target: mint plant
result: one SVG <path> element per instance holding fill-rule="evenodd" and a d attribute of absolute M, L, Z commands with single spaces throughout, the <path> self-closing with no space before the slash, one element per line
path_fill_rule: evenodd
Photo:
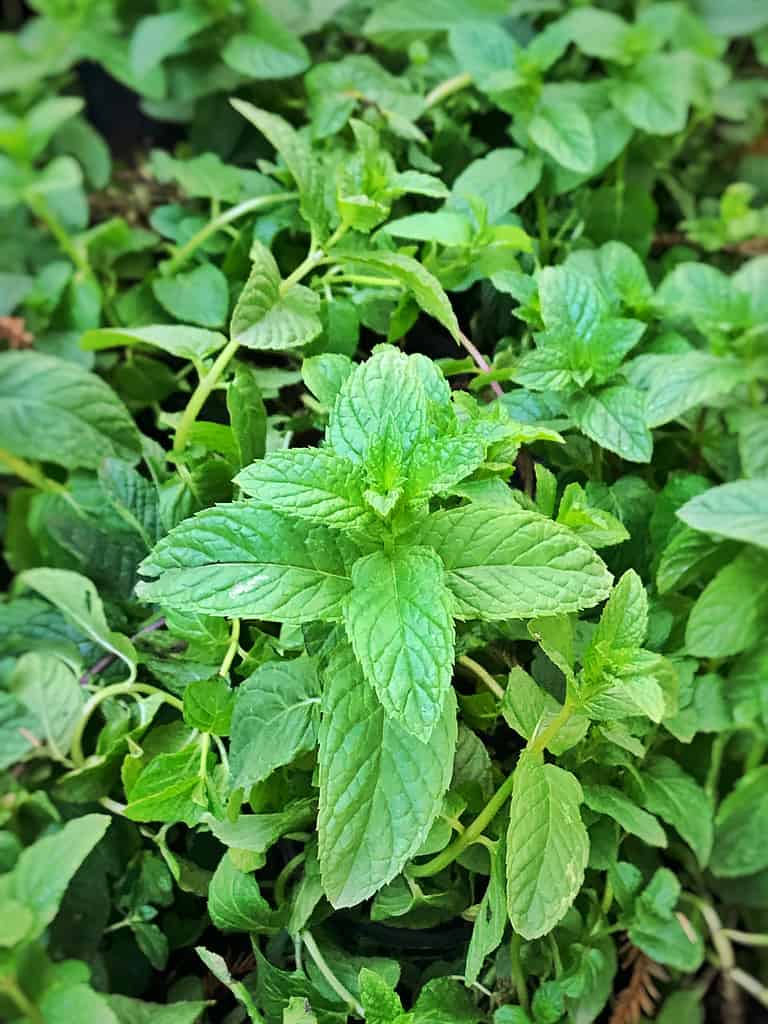
<path fill-rule="evenodd" d="M 768 618 L 765 76 L 768 16 L 755 2 L 536 4 L 489 0 L 123 4 L 110 0 L 5 4 L 0 46 L 0 849 L 0 1019 L 11 1024 L 218 1024 L 573 1024 L 757 1019 L 768 1002 L 763 955 L 768 939 L 766 625 Z"/>

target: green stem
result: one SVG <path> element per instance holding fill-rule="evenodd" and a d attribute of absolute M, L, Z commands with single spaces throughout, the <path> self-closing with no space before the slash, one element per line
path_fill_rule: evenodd
<path fill-rule="evenodd" d="M 464 72 L 447 79 L 437 85 L 426 95 L 424 107 L 425 111 L 430 109 L 444 101 L 445 99 L 471 85 L 473 80 L 471 75 L 467 72 Z"/>
<path fill-rule="evenodd" d="M 526 1012 L 529 1007 L 529 1002 L 527 986 L 525 975 L 522 965 L 521 956 L 522 936 L 515 932 L 511 938 L 509 948 L 512 980 L 519 1004 Z"/>
<path fill-rule="evenodd" d="M 227 677 L 233 661 L 238 649 L 240 632 L 240 620 L 236 618 L 232 620 L 230 639 L 229 645 L 219 670 L 219 675 L 226 678 Z"/>
<path fill-rule="evenodd" d="M 502 784 L 483 809 L 456 840 L 427 862 L 420 864 L 412 864 L 407 871 L 411 877 L 427 877 L 438 873 L 458 858 L 466 848 L 476 842 L 496 816 L 512 793 L 514 785 L 514 770 Z M 541 753 L 557 732 L 570 718 L 574 710 L 567 702 L 548 726 L 539 733 L 532 736 L 526 748 L 526 753 Z"/>
<path fill-rule="evenodd" d="M 200 380 L 187 405 L 175 433 L 173 450 L 175 454 L 181 454 L 185 449 L 190 431 L 206 400 L 214 389 L 227 366 L 239 348 L 239 342 L 231 339 L 221 351 L 217 358 L 208 371 Z"/>
<path fill-rule="evenodd" d="M 93 276 L 86 254 L 75 242 L 41 195 L 27 196 L 27 203 L 39 219 L 43 221 L 59 245 L 61 249 L 70 259 L 83 275 L 90 278 Z"/>
<path fill-rule="evenodd" d="M 504 698 L 504 690 L 490 673 L 485 668 L 472 658 L 466 655 L 462 655 L 457 659 L 457 663 L 465 668 L 478 678 L 500 701 Z"/>
<path fill-rule="evenodd" d="M 0 993 L 5 993 L 14 1004 L 28 1020 L 29 1024 L 45 1024 L 44 1018 L 41 1012 L 28 998 L 19 986 L 16 980 L 7 975 L 0 980 Z"/>
<path fill-rule="evenodd" d="M 364 1019 L 365 1015 L 363 1008 L 332 971 L 325 960 L 313 936 L 309 931 L 301 931 L 301 938 L 304 944 L 318 969 L 334 992 L 347 1004 L 356 1015 Z"/>
<path fill-rule="evenodd" d="M 549 258 L 550 246 L 550 240 L 548 218 L 548 213 L 546 201 L 540 190 L 536 190 L 535 196 L 540 246 L 539 258 L 542 265 L 546 264 Z"/>
<path fill-rule="evenodd" d="M 200 757 L 199 776 L 204 785 L 207 778 L 207 762 L 210 749 L 210 743 L 211 737 L 210 733 L 205 732 L 201 734 L 200 751 Z"/>
<path fill-rule="evenodd" d="M 285 893 L 288 880 L 299 866 L 303 863 L 306 858 L 306 851 L 301 851 L 288 861 L 278 875 L 275 882 L 274 894 L 275 902 L 279 907 L 285 902 Z"/>
<path fill-rule="evenodd" d="M 66 488 L 61 484 L 48 478 L 35 466 L 24 459 L 20 458 L 5 450 L 0 448 L 0 462 L 9 468 L 14 475 L 40 490 L 58 493 L 66 493 Z"/>
<path fill-rule="evenodd" d="M 730 929 L 723 929 L 723 933 L 730 941 L 741 945 L 757 947 L 768 947 L 768 934 L 764 933 L 753 933 Z"/>
<path fill-rule="evenodd" d="M 705 784 L 705 791 L 711 799 L 715 799 L 717 795 L 719 776 L 725 749 L 731 734 L 730 732 L 725 732 L 717 735 L 713 741 L 710 756 L 710 763 Z"/>
<path fill-rule="evenodd" d="M 82 747 L 83 735 L 92 714 L 103 701 L 112 697 L 123 695 L 138 696 L 143 694 L 150 695 L 160 695 L 164 701 L 179 710 L 183 712 L 183 702 L 170 694 L 149 684 L 129 682 L 123 682 L 110 685 L 96 692 L 85 704 L 71 740 L 70 751 L 72 760 L 77 767 L 81 767 L 85 760 Z"/>
<path fill-rule="evenodd" d="M 334 275 L 329 279 L 332 284 L 355 284 L 374 287 L 402 287 L 402 283 L 394 278 L 380 277 L 372 275 L 365 275 L 349 273 Z"/>
<path fill-rule="evenodd" d="M 768 745 L 765 740 L 759 740 L 755 737 L 752 742 L 749 752 L 745 760 L 744 767 L 745 774 L 758 767 L 763 761 Z"/>
<path fill-rule="evenodd" d="M 211 220 L 181 247 L 173 255 L 161 268 L 161 273 L 165 276 L 175 273 L 209 237 L 230 223 L 251 212 L 269 207 L 299 197 L 297 192 L 286 192 L 269 195 L 254 197 L 237 204 Z"/>

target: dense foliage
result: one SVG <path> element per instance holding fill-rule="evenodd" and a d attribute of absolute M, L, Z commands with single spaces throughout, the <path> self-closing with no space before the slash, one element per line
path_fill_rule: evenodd
<path fill-rule="evenodd" d="M 768 9 L 758 0 L 573 4 L 556 0 L 207 0 L 35 0 L 0 39 L 0 502 L 6 584 L 0 620 L 0 1018 L 21 1024 L 236 1024 L 519 1024 L 754 1021 L 768 1004 L 768 604 Z"/>

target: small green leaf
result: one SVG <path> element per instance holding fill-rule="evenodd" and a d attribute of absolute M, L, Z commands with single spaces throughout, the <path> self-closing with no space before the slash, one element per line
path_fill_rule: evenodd
<path fill-rule="evenodd" d="M 194 800 L 201 783 L 201 755 L 199 745 L 193 743 L 175 753 L 162 753 L 150 760 L 127 790 L 128 803 L 123 814 L 129 819 L 140 822 L 158 821 L 172 823 L 180 821 L 190 826 L 197 824 L 203 816 L 204 807 Z"/>
<path fill-rule="evenodd" d="M 184 719 L 189 726 L 200 731 L 220 736 L 228 736 L 232 715 L 235 695 L 224 678 L 219 675 L 209 679 L 194 680 L 185 687 L 183 697 L 184 708 L 183 713 Z"/>
<path fill-rule="evenodd" d="M 229 290 L 227 278 L 214 264 L 205 263 L 191 271 L 170 276 L 156 278 L 152 285 L 153 293 L 158 301 L 168 313 L 180 322 L 193 324 L 205 328 L 215 328 L 224 325 L 229 307 Z"/>
<path fill-rule="evenodd" d="M 216 352 L 226 344 L 226 338 L 223 334 L 181 324 L 174 325 L 159 325 L 137 328 L 103 328 L 86 331 L 81 337 L 80 346 L 87 351 L 96 351 L 121 346 L 147 345 L 182 359 L 193 361 L 201 361 Z"/>
<path fill-rule="evenodd" d="M 653 438 L 646 424 L 646 414 L 643 394 L 631 386 L 617 385 L 593 394 L 581 397 L 573 401 L 570 407 L 571 414 L 578 427 L 594 442 L 630 461 L 645 463 L 650 461 L 653 449 Z"/>
<path fill-rule="evenodd" d="M 315 293 L 301 284 L 295 284 L 285 287 L 276 262 L 270 251 L 256 241 L 251 251 L 253 263 L 250 275 L 239 297 L 232 315 L 230 333 L 233 340 L 250 349 L 279 351 L 299 347 L 312 341 L 323 330 L 319 315 L 320 299 Z"/>
<path fill-rule="evenodd" d="M 250 365 L 238 361 L 235 365 L 235 373 L 227 389 L 227 406 L 232 430 L 239 457 L 240 468 L 247 466 L 255 460 L 264 457 L 266 449 L 267 414 L 258 381 L 258 375 Z"/>
<path fill-rule="evenodd" d="M 272 911 L 266 900 L 262 897 L 258 883 L 252 874 L 241 871 L 233 865 L 230 857 L 225 855 L 221 860 L 211 880 L 208 895 L 208 913 L 215 927 L 224 931 L 238 931 L 252 933 L 260 932 L 269 928 Z"/>
<path fill-rule="evenodd" d="M 583 786 L 584 802 L 592 811 L 612 817 L 626 831 L 637 836 L 650 845 L 665 848 L 667 844 L 666 834 L 656 818 L 635 804 L 619 790 L 609 786 L 596 784 Z"/>
<path fill-rule="evenodd" d="M 589 117 L 577 104 L 554 96 L 548 99 L 545 91 L 545 99 L 528 125 L 528 132 L 532 141 L 564 167 L 577 172 L 590 173 L 595 167 L 597 155 L 595 136 Z"/>

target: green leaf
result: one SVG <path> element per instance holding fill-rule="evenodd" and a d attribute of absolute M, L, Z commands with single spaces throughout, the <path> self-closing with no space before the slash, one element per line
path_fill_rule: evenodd
<path fill-rule="evenodd" d="M 164 309 L 180 322 L 193 324 L 205 328 L 214 328 L 222 326 L 225 322 L 229 307 L 229 290 L 227 278 L 214 264 L 206 263 L 189 272 L 158 278 L 151 284 L 155 297 Z"/>
<path fill-rule="evenodd" d="M 264 457 L 266 449 L 267 413 L 259 386 L 257 373 L 250 365 L 238 361 L 235 365 L 234 375 L 227 389 L 227 406 L 232 430 L 239 457 L 240 468 L 247 466 L 255 460 Z"/>
<path fill-rule="evenodd" d="M 400 253 L 367 250 L 363 252 L 337 250 L 333 250 L 334 259 L 340 262 L 372 268 L 381 271 L 385 276 L 397 279 L 401 284 L 413 297 L 422 310 L 434 318 L 446 328 L 456 342 L 460 342 L 460 329 L 449 299 L 438 280 L 416 260 Z"/>
<path fill-rule="evenodd" d="M 209 886 L 207 909 L 211 920 L 215 927 L 223 931 L 260 932 L 269 928 L 272 911 L 266 900 L 262 897 L 258 883 L 251 873 L 243 872 L 233 865 L 230 857 L 226 855 L 221 859 Z"/>
<path fill-rule="evenodd" d="M 692 91 L 691 65 L 685 52 L 667 55 L 653 54 L 643 57 L 631 67 L 623 80 L 617 80 L 612 83 L 611 100 L 616 107 L 633 126 L 651 135 L 664 136 L 675 134 L 684 130 Z"/>
<path fill-rule="evenodd" d="M 5 891 L 10 899 L 14 899 L 32 911 L 35 916 L 34 935 L 40 935 L 56 915 L 67 887 L 75 873 L 91 851 L 103 837 L 112 820 L 106 815 L 90 814 L 70 821 L 58 831 L 45 836 L 23 850 L 10 874 L 4 877 Z"/>
<path fill-rule="evenodd" d="M 572 904 L 581 887 L 589 853 L 589 839 L 579 811 L 583 793 L 575 776 L 551 764 L 546 764 L 532 756 L 524 756 L 516 767 L 507 838 L 507 907 L 514 930 L 529 940 L 545 935 L 560 921 Z"/>
<path fill-rule="evenodd" d="M 429 548 L 408 546 L 389 553 L 375 552 L 360 559 L 352 569 L 352 590 L 345 604 L 344 615 L 347 632 L 367 680 L 372 684 L 387 715 L 394 717 L 403 729 L 426 742 L 442 716 L 452 674 L 454 634 L 449 595 L 444 585 L 442 563 Z"/>
<path fill-rule="evenodd" d="M 706 867 L 711 852 L 713 840 L 713 812 L 711 800 L 696 780 L 675 761 L 668 757 L 656 756 L 644 765 L 639 779 L 640 803 L 650 811 L 675 828 L 693 850 L 701 867 Z"/>
<path fill-rule="evenodd" d="M 712 331 L 729 331 L 735 328 L 745 328 L 751 323 L 749 296 L 736 288 L 731 279 L 716 268 L 703 263 L 679 263 L 664 279 L 657 291 L 654 304 L 663 315 L 691 321 L 706 334 Z"/>
<path fill-rule="evenodd" d="M 65 759 L 85 701 L 85 696 L 77 675 L 70 664 L 53 654 L 45 652 L 30 652 L 23 655 L 17 662 L 11 675 L 10 688 L 17 698 L 37 719 L 40 727 L 33 730 L 38 739 L 48 745 L 53 756 L 58 760 Z"/>
<path fill-rule="evenodd" d="M 505 838 L 501 837 L 491 855 L 491 871 L 489 880 L 475 919 L 467 952 L 464 976 L 467 984 L 472 986 L 478 980 L 486 958 L 496 950 L 502 942 L 507 922 L 506 895 L 506 857 Z"/>
<path fill-rule="evenodd" d="M 75 1020 L 87 1021 L 91 1024 L 118 1024 L 118 1019 L 103 995 L 94 991 L 87 983 L 77 984 L 54 984 L 43 993 L 39 1005 L 39 1013 L 46 1024 L 67 1024 Z"/>
<path fill-rule="evenodd" d="M 464 214 L 448 211 L 438 211 L 413 214 L 392 220 L 385 224 L 381 230 L 398 238 L 435 242 L 446 247 L 470 245 L 472 235 L 472 224 Z"/>
<path fill-rule="evenodd" d="M 141 451 L 141 437 L 129 413 L 115 394 L 102 380 L 72 363 L 33 351 L 7 351 L 0 354 L 0 447 L 22 458 L 51 462 L 72 469 L 80 467 L 95 469 L 103 458 L 113 455 L 135 463 Z"/>
<path fill-rule="evenodd" d="M 697 351 L 678 354 L 641 355 L 629 364 L 627 375 L 630 383 L 645 394 L 645 420 L 649 427 L 656 427 L 678 418 L 696 406 L 709 404 L 721 395 L 729 393 L 746 378 L 746 368 L 741 361 Z"/>
<path fill-rule="evenodd" d="M 541 161 L 535 156 L 526 154 L 523 150 L 500 148 L 493 150 L 485 156 L 470 163 L 454 181 L 450 198 L 446 204 L 448 209 L 469 210 L 469 199 L 480 199 L 484 202 L 489 224 L 497 223 L 502 217 L 520 204 L 536 187 L 541 177 Z"/>
<path fill-rule="evenodd" d="M 168 57 L 183 52 L 187 40 L 206 27 L 211 19 L 207 12 L 187 9 L 181 9 L 143 17 L 137 23 L 130 40 L 130 61 L 133 73 L 139 79 L 151 72 Z"/>
<path fill-rule="evenodd" d="M 335 908 L 359 904 L 398 875 L 422 845 L 440 808 L 451 777 L 456 734 L 455 701 L 449 692 L 441 719 L 425 744 L 385 714 L 371 685 L 365 680 L 350 647 L 337 644 L 324 675 L 323 712 L 320 733 L 320 768 L 319 849 L 323 888 Z"/>
<path fill-rule="evenodd" d="M 189 726 L 200 731 L 220 736 L 228 735 L 232 718 L 235 695 L 224 678 L 218 676 L 208 679 L 194 680 L 184 688 L 183 699 L 184 706 L 183 713 L 184 719 Z"/>
<path fill-rule="evenodd" d="M 413 1009 L 413 1024 L 447 1024 L 477 1024 L 485 1019 L 485 1015 L 475 1004 L 469 992 L 458 980 L 448 977 L 436 977 L 427 981 L 420 991 Z"/>
<path fill-rule="evenodd" d="M 206 1001 L 182 1001 L 164 1004 L 154 1003 L 121 995 L 108 994 L 104 997 L 120 1024 L 197 1024 L 207 1005 Z"/>
<path fill-rule="evenodd" d="M 18 584 L 33 589 L 55 606 L 91 640 L 125 663 L 129 670 L 129 681 L 134 680 L 136 673 L 137 655 L 132 643 L 127 637 L 110 630 L 98 592 L 91 581 L 77 573 L 62 569 L 37 568 L 28 570 L 18 576 Z"/>
<path fill-rule="evenodd" d="M 323 227 L 326 219 L 324 197 L 324 184 L 318 164 L 313 157 L 309 142 L 281 117 L 256 107 L 252 104 L 238 99 L 232 99 L 232 106 L 261 132 L 280 155 L 296 183 L 300 196 L 300 210 L 305 219 L 316 226 Z"/>
<path fill-rule="evenodd" d="M 342 601 L 352 587 L 347 570 L 348 551 L 335 533 L 320 525 L 307 527 L 249 502 L 213 507 L 181 523 L 158 543 L 151 555 L 139 566 L 142 574 L 156 578 L 136 586 L 141 600 L 161 602 L 174 609 L 224 616 L 261 618 L 300 623 L 320 619 L 340 619 Z"/>
<path fill-rule="evenodd" d="M 232 315 L 230 333 L 233 340 L 250 349 L 279 351 L 309 344 L 322 330 L 322 323 L 319 316 L 320 300 L 316 293 L 300 284 L 287 285 L 282 280 L 278 266 L 270 251 L 259 242 L 255 242 L 251 251 L 253 265 L 248 279 L 239 297 Z"/>
<path fill-rule="evenodd" d="M 645 640 L 648 621 L 648 599 L 640 577 L 634 570 L 627 570 L 615 586 L 604 608 L 592 641 L 592 645 L 606 644 L 610 647 L 619 648 L 640 647 Z"/>
<path fill-rule="evenodd" d="M 568 530 L 533 512 L 510 511 L 474 504 L 440 512 L 428 517 L 420 535 L 421 541 L 434 547 L 444 563 L 447 585 L 456 600 L 454 613 L 457 617 L 491 619 L 524 618 L 573 612 L 593 605 L 607 597 L 612 577 L 594 551 Z"/>
<path fill-rule="evenodd" d="M 725 878 L 752 875 L 768 866 L 768 850 L 763 840 L 768 822 L 768 766 L 764 765 L 744 775 L 737 783 L 735 789 L 721 802 L 715 821 L 715 837 L 709 868 L 716 876 Z"/>
<path fill-rule="evenodd" d="M 320 688 L 313 659 L 303 656 L 293 660 L 265 662 L 237 687 L 231 728 L 230 763 L 232 786 L 246 789 L 267 778 L 278 768 L 293 761 L 301 754 L 314 749 L 317 741 L 320 713 Z"/>
<path fill-rule="evenodd" d="M 768 549 L 768 480 L 755 480 L 734 481 L 711 489 L 689 500 L 676 514 L 693 529 L 712 534 L 757 545 Z"/>
<path fill-rule="evenodd" d="M 581 107 L 572 102 L 558 98 L 547 99 L 547 94 L 545 89 L 545 100 L 537 109 L 528 126 L 528 132 L 532 141 L 562 166 L 577 172 L 590 173 L 595 167 L 597 155 L 596 141 L 590 119 Z"/>
<path fill-rule="evenodd" d="M 243 1004 L 252 1024 L 265 1024 L 264 1019 L 258 1010 L 248 989 L 244 983 L 236 981 L 232 976 L 223 957 L 200 946 L 196 946 L 195 951 L 212 975 L 223 985 L 230 990 L 237 1000 Z"/>
<path fill-rule="evenodd" d="M 649 845 L 665 848 L 667 844 L 666 834 L 656 818 L 638 806 L 621 791 L 611 786 L 597 784 L 583 786 L 583 796 L 585 804 L 592 810 L 598 813 L 607 815 L 618 823 L 625 831 L 637 836 Z"/>
<path fill-rule="evenodd" d="M 363 966 L 360 971 L 358 982 L 361 1002 L 365 1015 L 365 1019 L 368 1024 L 396 1024 L 403 1011 L 402 1003 L 393 988 L 377 973 Z"/>
<path fill-rule="evenodd" d="M 653 438 L 646 424 L 646 414 L 644 398 L 641 392 L 628 385 L 617 385 L 593 394 L 580 397 L 571 402 L 570 411 L 574 421 L 584 434 L 602 447 L 616 453 L 626 460 L 643 463 L 650 461 L 653 449 Z"/>
<path fill-rule="evenodd" d="M 262 6 L 250 6 L 247 10 L 246 31 L 233 34 L 224 47 L 221 56 L 226 64 L 249 79 L 279 79 L 291 77 L 300 73 L 309 66 L 310 60 L 308 52 L 296 35 L 285 27 Z"/>
<path fill-rule="evenodd" d="M 510 672 L 501 705 L 501 712 L 507 724 L 526 740 L 530 740 L 536 731 L 541 731 L 551 722 L 560 711 L 562 706 L 548 693 L 538 685 L 528 672 L 516 665 Z M 547 748 L 555 754 L 560 755 L 584 738 L 589 722 L 581 715 L 575 714 L 568 721 L 547 744 Z"/>
<path fill-rule="evenodd" d="M 685 636 L 687 651 L 697 657 L 721 658 L 740 653 L 757 643 L 763 635 L 765 616 L 768 612 L 768 561 L 760 551 L 746 551 L 719 571 L 699 596 L 689 615 Z"/>
<path fill-rule="evenodd" d="M 354 365 L 349 357 L 343 354 L 326 352 L 320 355 L 307 358 L 302 363 L 302 377 L 307 387 L 318 400 L 325 406 L 331 408 L 344 382 L 353 371 Z"/>
<path fill-rule="evenodd" d="M 192 743 L 176 753 L 161 753 L 148 762 L 127 790 L 128 803 L 123 813 L 130 820 L 140 822 L 158 821 L 171 823 L 182 822 L 190 826 L 197 824 L 203 816 L 205 808 L 194 800 L 201 784 L 201 752 L 197 743 Z"/>
<path fill-rule="evenodd" d="M 485 447 L 481 441 L 472 437 L 441 437 L 420 442 L 415 446 L 409 463 L 406 487 L 406 494 L 410 497 L 426 497 L 447 492 L 462 480 L 474 472 L 485 460 Z"/>
<path fill-rule="evenodd" d="M 764 409 L 747 409 L 743 410 L 739 420 L 739 453 L 744 473 L 748 477 L 768 478 L 768 410 Z"/>
<path fill-rule="evenodd" d="M 364 528 L 373 519 L 363 500 L 361 477 L 353 463 L 328 449 L 296 449 L 274 452 L 247 467 L 235 478 L 235 482 L 258 503 L 290 516 L 324 523 L 335 528 Z"/>
<path fill-rule="evenodd" d="M 290 801 L 280 812 L 257 814 L 242 814 L 234 822 L 218 819 L 209 814 L 204 819 L 217 839 L 233 850 L 240 850 L 259 855 L 266 853 L 285 833 L 303 829 L 314 822 L 315 812 L 315 800 L 306 798 Z"/>
<path fill-rule="evenodd" d="M 194 361 L 201 361 L 216 352 L 226 344 L 226 338 L 223 334 L 179 324 L 177 325 L 159 325 L 137 328 L 105 328 L 86 331 L 81 337 L 80 347 L 87 351 L 98 351 L 119 346 L 147 345 L 179 358 Z"/>
<path fill-rule="evenodd" d="M 635 902 L 633 920 L 628 931 L 630 940 L 655 961 L 685 972 L 695 972 L 700 966 L 704 957 L 704 944 L 689 923 L 685 930 L 674 911 L 681 892 L 681 884 L 668 868 L 660 868 L 655 873 L 651 881 Z"/>

